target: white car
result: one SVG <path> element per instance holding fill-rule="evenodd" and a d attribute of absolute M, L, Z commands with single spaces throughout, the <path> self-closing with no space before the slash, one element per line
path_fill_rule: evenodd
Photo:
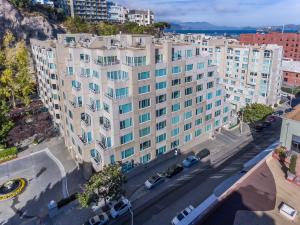
<path fill-rule="evenodd" d="M 91 218 L 86 222 L 82 225 L 103 225 L 108 223 L 109 219 L 106 213 L 102 212 L 104 213 L 102 213 L 99 215 L 97 215 Z"/>
<path fill-rule="evenodd" d="M 129 200 L 125 198 L 123 198 L 120 200 L 115 204 L 114 204 L 110 210 L 110 213 L 113 218 L 119 217 L 120 216 L 124 214 L 132 208 L 131 204 Z"/>
<path fill-rule="evenodd" d="M 173 224 L 171 225 L 175 225 L 177 224 L 182 220 L 189 214 L 193 211 L 191 210 L 194 210 L 194 207 L 191 205 L 190 205 L 183 210 L 175 217 L 173 218 L 171 222 Z"/>
<path fill-rule="evenodd" d="M 157 185 L 161 183 L 165 180 L 165 178 L 162 174 L 159 173 L 155 174 L 156 175 L 150 177 L 145 183 L 146 188 L 149 189 L 150 189 Z"/>

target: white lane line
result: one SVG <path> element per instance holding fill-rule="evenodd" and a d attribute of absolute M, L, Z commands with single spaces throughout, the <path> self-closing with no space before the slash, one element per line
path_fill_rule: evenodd
<path fill-rule="evenodd" d="M 60 161 L 60 160 L 57 159 L 51 152 L 47 147 L 45 150 L 45 151 L 50 158 L 56 163 L 60 171 L 62 179 L 62 191 L 64 198 L 70 197 L 69 196 L 68 187 L 66 174 L 65 169 Z"/>

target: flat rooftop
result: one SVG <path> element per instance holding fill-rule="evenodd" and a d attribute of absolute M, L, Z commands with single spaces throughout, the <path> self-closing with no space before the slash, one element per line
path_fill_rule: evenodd
<path fill-rule="evenodd" d="M 293 222 L 279 213 L 279 208 L 282 203 L 283 202 L 293 207 L 299 212 L 300 210 L 300 187 L 292 183 L 289 183 L 285 178 L 285 174 L 282 170 L 279 162 L 271 157 L 269 157 L 265 162 L 254 171 L 244 180 L 237 186 L 237 188 L 218 205 L 205 220 L 197 225 L 219 225 L 221 224 L 232 225 L 289 225 L 300 224 L 299 214 Z"/>
<path fill-rule="evenodd" d="M 300 123 L 300 104 L 298 104 L 293 110 L 285 115 L 285 118 L 292 120 L 299 121 Z"/>

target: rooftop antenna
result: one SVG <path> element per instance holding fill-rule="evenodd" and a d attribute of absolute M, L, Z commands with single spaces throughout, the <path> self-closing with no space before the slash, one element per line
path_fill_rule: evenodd
<path fill-rule="evenodd" d="M 283 35 L 284 31 L 285 25 L 283 23 L 282 32 Z"/>

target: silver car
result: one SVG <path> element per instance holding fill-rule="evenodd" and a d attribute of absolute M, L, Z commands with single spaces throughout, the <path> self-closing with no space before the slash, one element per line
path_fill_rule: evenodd
<path fill-rule="evenodd" d="M 146 188 L 149 189 L 150 189 L 157 185 L 161 183 L 165 180 L 165 178 L 162 174 L 159 173 L 155 174 L 156 175 L 150 177 L 145 183 Z"/>

